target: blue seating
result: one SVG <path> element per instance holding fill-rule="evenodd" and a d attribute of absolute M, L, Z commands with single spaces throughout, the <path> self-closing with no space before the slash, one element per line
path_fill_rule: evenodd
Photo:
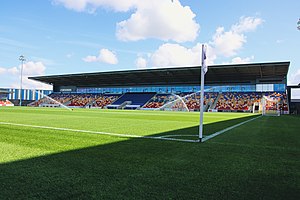
<path fill-rule="evenodd" d="M 130 102 L 130 106 L 127 107 L 130 108 L 128 107 L 134 108 L 141 107 L 149 101 L 156 93 L 152 92 L 150 93 L 126 93 L 122 96 L 116 101 L 112 104 L 110 105 L 120 105 L 127 101 Z"/>

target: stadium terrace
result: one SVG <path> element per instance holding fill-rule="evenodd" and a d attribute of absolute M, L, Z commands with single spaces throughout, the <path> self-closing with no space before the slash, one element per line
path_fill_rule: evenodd
<path fill-rule="evenodd" d="M 53 85 L 54 90 L 51 97 L 61 103 L 67 106 L 78 107 L 103 108 L 128 109 L 152 109 L 181 110 L 198 111 L 200 107 L 199 103 L 200 77 L 200 66 L 182 67 L 119 71 L 57 75 L 47 76 L 29 77 L 29 79 L 34 80 Z M 275 97 L 281 101 L 281 110 L 288 114 L 288 101 L 286 93 L 286 79 L 290 62 L 270 62 L 268 63 L 262 63 L 219 65 L 209 66 L 209 70 L 205 77 L 205 111 L 232 111 L 253 112 L 256 104 L 258 109 L 259 102 L 263 96 Z M 55 106 L 56 104 L 50 103 L 47 99 L 43 99 L 30 105 L 37 106 Z M 175 102 L 168 106 L 169 102 Z"/>

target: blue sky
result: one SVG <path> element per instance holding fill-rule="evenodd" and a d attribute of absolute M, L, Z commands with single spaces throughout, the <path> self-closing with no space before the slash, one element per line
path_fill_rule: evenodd
<path fill-rule="evenodd" d="M 288 77 L 288 84 L 298 84 L 300 80 L 300 32 L 297 28 L 297 23 L 300 17 L 300 1 L 292 0 L 281 1 L 277 0 L 255 0 L 249 1 L 229 0 L 225 1 L 203 0 L 73 0 L 12 0 L 0 2 L 0 87 L 20 87 L 20 62 L 18 58 L 22 53 L 26 58 L 24 69 L 24 88 L 49 88 L 49 86 L 27 80 L 28 76 L 61 74 L 72 73 L 154 68 L 161 67 L 198 65 L 200 61 L 200 47 L 202 43 L 207 44 L 208 64 L 215 64 L 284 61 L 291 61 Z"/>

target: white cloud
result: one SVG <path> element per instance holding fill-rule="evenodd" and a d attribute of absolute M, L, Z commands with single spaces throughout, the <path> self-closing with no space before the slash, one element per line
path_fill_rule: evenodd
<path fill-rule="evenodd" d="M 243 46 L 247 41 L 243 32 L 254 31 L 258 25 L 262 23 L 262 19 L 250 17 L 241 17 L 238 23 L 232 26 L 229 31 L 225 31 L 224 27 L 217 28 L 215 33 L 210 41 L 206 44 L 207 48 L 207 64 L 210 65 L 214 64 L 216 59 L 223 57 L 231 57 L 237 54 L 238 52 Z M 152 67 L 182 66 L 200 65 L 201 45 L 202 44 L 198 43 L 194 46 L 189 48 L 183 46 L 179 44 L 165 43 L 158 48 L 149 58 L 149 62 Z M 230 63 L 247 63 L 254 59 L 254 55 L 250 57 L 243 58 L 239 57 L 233 57 Z"/>
<path fill-rule="evenodd" d="M 46 84 L 39 82 L 27 79 L 27 76 L 24 80 L 24 77 L 22 83 L 22 88 L 25 89 L 38 89 L 49 90 L 53 90 L 53 86 L 51 85 Z M 12 82 L 14 83 L 9 86 L 12 88 L 20 88 L 20 85 L 16 82 Z"/>
<path fill-rule="evenodd" d="M 5 73 L 6 71 L 6 69 L 1 67 L 0 68 L 0 75 Z"/>
<path fill-rule="evenodd" d="M 117 0 L 53 0 L 52 2 L 55 4 L 61 4 L 65 6 L 68 9 L 74 10 L 78 12 L 92 12 L 101 7 L 103 8 L 107 8 L 112 9 L 116 11 L 123 12 L 125 12 L 132 8 L 134 8 L 139 0 L 121 0 L 123 1 Z"/>
<path fill-rule="evenodd" d="M 34 62 L 30 61 L 24 64 L 23 72 L 23 75 L 41 75 L 45 74 L 46 67 L 45 66 L 42 62 Z"/>
<path fill-rule="evenodd" d="M 25 89 L 52 89 L 52 86 L 28 79 L 28 77 L 33 76 L 37 76 L 44 75 L 46 69 L 45 65 L 41 62 L 35 62 L 29 61 L 31 62 L 24 63 L 23 67 L 22 78 L 22 87 Z M 1 67 L 0 70 L 0 78 L 1 80 L 5 80 L 6 81 L 1 84 L 5 84 L 7 88 L 8 87 L 15 88 L 19 88 L 20 86 L 21 68 L 21 64 L 19 67 L 15 67 L 5 68 Z"/>
<path fill-rule="evenodd" d="M 199 42 L 194 46 L 190 48 L 188 48 L 178 44 L 164 43 L 166 44 L 161 45 L 150 57 L 150 61 L 153 67 L 158 67 L 179 66 L 195 66 L 200 65 L 201 61 L 201 50 L 202 46 Z M 210 65 L 214 64 L 214 60 L 217 58 L 215 53 L 213 49 L 208 45 L 206 45 L 207 47 L 207 59 L 206 61 L 208 65 Z"/>
<path fill-rule="evenodd" d="M 138 57 L 135 62 L 137 68 L 140 69 L 146 69 L 147 67 L 147 60 L 145 58 L 139 57 Z"/>
<path fill-rule="evenodd" d="M 87 57 L 83 58 L 83 61 L 88 62 L 97 62 L 98 60 L 99 59 L 95 56 L 85 56 Z"/>
<path fill-rule="evenodd" d="M 145 1 L 142 3 L 138 4 L 136 11 L 132 14 L 130 18 L 121 22 L 117 23 L 117 35 L 118 39 L 126 41 L 134 41 L 152 38 L 158 39 L 166 41 L 171 40 L 178 42 L 194 41 L 197 37 L 200 26 L 196 22 L 194 18 L 196 16 L 188 6 L 182 6 L 180 2 L 177 0 L 172 1 L 168 0 L 158 0 L 154 1 Z"/>
<path fill-rule="evenodd" d="M 116 64 L 118 63 L 118 59 L 115 53 L 107 49 L 101 49 L 98 56 L 92 56 L 90 55 L 84 58 L 83 57 L 83 61 L 88 62 L 103 62 L 109 64 Z"/>
<path fill-rule="evenodd" d="M 216 59 L 217 59 L 216 49 L 215 49 L 209 45 L 207 44 L 206 43 L 207 48 L 206 52 L 207 58 L 207 65 L 212 65 L 214 64 Z"/>
<path fill-rule="evenodd" d="M 33 62 L 41 62 L 45 65 L 49 66 L 58 65 L 55 61 L 47 58 L 38 57 L 32 56 L 31 59 Z"/>
<path fill-rule="evenodd" d="M 0 75 L 5 75 L 9 74 L 10 75 L 14 75 L 18 74 L 19 71 L 18 71 L 17 67 L 6 68 L 4 67 L 0 67 Z"/>
<path fill-rule="evenodd" d="M 52 2 L 55 4 L 63 4 L 66 8 L 71 9 L 77 11 L 84 11 L 86 8 L 87 2 L 84 0 L 53 0 Z"/>
<path fill-rule="evenodd" d="M 30 61 L 26 63 L 25 63 L 23 67 L 23 88 L 34 89 L 52 89 L 52 86 L 28 79 L 28 77 L 33 76 L 40 76 L 45 74 L 46 66 L 41 62 L 34 62 Z M 21 68 L 21 66 L 19 66 L 19 71 Z"/>
<path fill-rule="evenodd" d="M 232 26 L 230 30 L 226 32 L 224 27 L 218 27 L 212 39 L 213 40 L 208 43 L 214 48 L 216 54 L 221 56 L 230 57 L 236 55 L 238 50 L 240 50 L 242 47 L 247 41 L 247 37 L 243 34 L 250 31 L 254 31 L 258 26 L 259 25 L 263 23 L 263 20 L 259 18 L 249 17 L 241 17 L 238 23 Z"/>
<path fill-rule="evenodd" d="M 178 44 L 173 44 L 167 43 L 162 45 L 153 53 L 154 54 L 150 57 L 153 68 L 154 67 L 158 67 L 175 66 L 184 66 L 199 65 L 200 63 L 200 44 L 198 44 L 194 47 L 189 49 L 185 47 Z"/>
<path fill-rule="evenodd" d="M 94 11 L 99 8 L 106 8 L 111 9 L 117 12 L 126 12 L 131 11 L 132 13 L 129 18 L 117 23 L 116 35 L 118 39 L 125 41 L 134 41 L 152 38 L 159 39 L 165 41 L 174 41 L 178 43 L 193 41 L 197 38 L 200 26 L 195 20 L 195 15 L 189 6 L 183 6 L 179 0 L 155 0 L 151 1 L 131 0 L 126 0 L 122 1 L 116 0 L 54 0 L 55 4 L 63 4 L 66 8 L 81 12 L 85 12 Z M 237 23 L 232 25 L 228 31 L 223 27 L 218 27 L 211 41 L 207 42 L 208 64 L 213 64 L 216 59 L 220 57 L 231 57 L 236 56 L 239 50 L 241 50 L 247 41 L 246 33 L 256 30 L 258 26 L 262 24 L 263 20 L 257 17 L 248 17 L 242 16 Z M 197 65 L 201 60 L 197 58 L 200 53 L 199 43 L 192 47 L 188 48 L 178 44 L 165 43 L 158 48 L 148 59 L 142 60 L 139 57 L 136 61 L 136 65 L 140 67 L 146 63 L 156 67 Z M 249 62 L 252 58 L 243 58 L 237 57 L 232 59 L 232 63 L 238 62 L 241 63 Z M 99 61 L 99 56 L 88 56 L 82 60 L 89 62 L 95 62 Z"/>
<path fill-rule="evenodd" d="M 101 49 L 100 52 L 99 57 L 100 61 L 105 62 L 103 63 L 113 64 L 117 64 L 118 62 L 118 60 L 115 54 L 116 53 L 114 53 L 111 51 L 107 49 Z"/>
<path fill-rule="evenodd" d="M 240 58 L 242 57 L 236 57 L 231 60 L 231 64 L 243 64 L 250 63 L 254 58 L 254 56 L 250 56 L 252 57 Z"/>
<path fill-rule="evenodd" d="M 244 17 L 244 16 L 240 18 L 239 23 L 236 24 L 232 26 L 231 30 L 237 33 L 242 33 L 246 32 L 255 31 L 257 27 L 258 26 L 263 23 L 263 20 L 261 18 L 249 17 Z"/>
<path fill-rule="evenodd" d="M 232 31 L 225 32 L 223 27 L 219 27 L 216 31 L 215 35 L 213 37 L 213 41 L 209 44 L 217 51 L 215 52 L 219 55 L 222 55 L 228 57 L 235 55 L 236 55 L 237 50 L 239 50 L 243 45 L 246 41 L 246 39 L 244 35 L 242 34 L 236 33 Z"/>
<path fill-rule="evenodd" d="M 7 70 L 8 74 L 16 75 L 19 74 L 19 69 L 18 71 L 17 67 L 11 67 L 13 68 L 8 68 Z"/>
<path fill-rule="evenodd" d="M 53 4 L 61 4 L 70 9 L 80 12 L 93 12 L 99 8 L 109 8 L 118 12 L 124 12 L 133 11 L 130 18 L 117 23 L 117 29 L 116 34 L 118 39 L 125 41 L 134 41 L 152 38 L 158 39 L 166 41 L 170 40 L 178 42 L 194 41 L 197 37 L 200 26 L 195 20 L 195 15 L 192 11 L 189 6 L 182 6 L 179 0 L 154 0 L 150 1 L 132 0 L 57 0 L 53 0 Z"/>
<path fill-rule="evenodd" d="M 288 85 L 298 85 L 300 82 L 300 70 L 299 68 L 296 72 L 290 75 L 290 79 L 288 81 Z"/>

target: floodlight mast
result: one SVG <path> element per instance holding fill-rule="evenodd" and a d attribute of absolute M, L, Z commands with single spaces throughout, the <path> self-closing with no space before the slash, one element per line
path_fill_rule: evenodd
<path fill-rule="evenodd" d="M 21 68 L 20 72 L 21 70 L 20 74 L 21 72 L 20 83 L 20 100 L 19 105 L 21 108 L 22 104 L 22 81 L 23 71 L 23 67 L 24 63 L 26 60 L 24 55 L 21 55 L 19 58 L 19 59 L 21 62 Z"/>

